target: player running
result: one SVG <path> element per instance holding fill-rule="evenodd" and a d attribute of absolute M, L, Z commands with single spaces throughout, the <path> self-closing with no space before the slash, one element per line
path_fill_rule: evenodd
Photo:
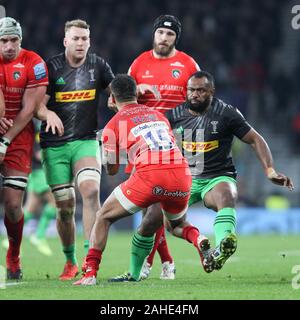
<path fill-rule="evenodd" d="M 85 275 L 78 281 L 73 284 L 78 285 L 95 285 L 97 273 L 106 244 L 110 225 L 121 218 L 128 216 L 154 203 L 160 203 L 164 215 L 168 222 L 168 227 L 175 236 L 183 238 L 192 243 L 197 248 L 204 266 L 209 247 L 209 240 L 204 236 L 199 234 L 198 229 L 190 225 L 185 219 L 191 184 L 191 178 L 187 163 L 176 144 L 167 119 L 158 111 L 137 103 L 136 84 L 132 77 L 125 75 L 117 75 L 111 84 L 111 90 L 119 111 L 107 124 L 102 134 L 105 154 L 109 174 L 117 174 L 119 167 L 119 156 L 124 152 L 128 154 L 129 162 L 135 166 L 135 171 L 130 178 L 115 188 L 102 207 L 97 213 L 96 221 L 92 230 L 90 241 L 91 245 L 86 259 L 87 267 Z M 148 213 L 143 219 L 142 223 L 133 238 L 132 254 L 140 261 L 139 267 L 132 270 L 127 276 L 126 281 L 139 281 L 141 268 L 144 261 L 152 248 L 154 240 L 154 232 L 148 226 Z"/>
<path fill-rule="evenodd" d="M 245 119 L 237 108 L 227 104 L 214 96 L 215 89 L 213 77 L 208 72 L 200 71 L 192 75 L 188 82 L 187 89 L 187 98 L 185 102 L 166 114 L 173 129 L 177 132 L 184 156 L 188 160 L 193 180 L 189 206 L 202 200 L 206 207 L 217 212 L 214 224 L 216 248 L 211 253 L 215 270 L 221 269 L 225 262 L 235 251 L 237 247 L 237 240 L 235 232 L 236 220 L 236 207 L 237 196 L 236 179 L 237 173 L 233 163 L 231 155 L 232 141 L 235 136 L 252 147 L 261 163 L 266 176 L 271 182 L 293 190 L 293 184 L 291 179 L 282 174 L 276 172 L 269 147 L 265 141 Z"/>

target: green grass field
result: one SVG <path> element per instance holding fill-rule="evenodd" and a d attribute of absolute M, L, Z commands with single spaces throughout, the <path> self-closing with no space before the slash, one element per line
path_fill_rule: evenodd
<path fill-rule="evenodd" d="M 144 300 L 177 299 L 190 300 L 225 299 L 300 299 L 300 289 L 292 289 L 292 278 L 296 276 L 292 272 L 293 265 L 300 265 L 300 236 L 284 236 L 280 235 L 239 237 L 238 249 L 236 253 L 225 265 L 222 270 L 207 275 L 199 264 L 199 258 L 193 246 L 180 239 L 168 237 L 170 249 L 175 259 L 177 269 L 176 280 L 172 281 L 163 281 L 159 279 L 160 271 L 159 256 L 156 257 L 150 278 L 138 283 L 127 283 L 111 284 L 107 282 L 108 278 L 126 271 L 128 267 L 130 246 L 131 234 L 110 233 L 107 249 L 104 254 L 100 271 L 98 275 L 99 284 L 94 287 L 74 287 L 68 282 L 61 282 L 57 279 L 63 267 L 64 259 L 57 239 L 50 239 L 49 243 L 55 254 L 51 257 L 46 257 L 37 252 L 35 248 L 29 243 L 28 239 L 24 239 L 22 247 L 22 258 L 24 277 L 22 282 L 16 285 L 12 284 L 0 291 L 0 299 L 32 299 L 36 300 L 57 299 L 80 299 L 133 300 L 140 299 Z M 82 254 L 81 246 L 83 242 L 80 237 L 77 242 L 79 262 L 81 262 Z M 0 264 L 4 265 L 5 250 L 1 248 Z"/>

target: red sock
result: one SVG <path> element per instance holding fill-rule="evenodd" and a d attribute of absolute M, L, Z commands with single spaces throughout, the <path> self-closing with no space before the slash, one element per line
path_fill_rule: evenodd
<path fill-rule="evenodd" d="M 88 254 L 86 258 L 87 269 L 90 268 L 94 269 L 92 270 L 97 270 L 99 269 L 99 265 L 101 261 L 102 255 L 102 254 L 101 250 L 96 249 L 92 248 L 90 248 L 88 252 Z"/>
<path fill-rule="evenodd" d="M 159 240 L 157 250 L 160 256 L 161 260 L 162 263 L 167 262 L 173 263 L 173 259 L 169 251 L 165 235 L 165 230 L 164 226 L 160 227 L 162 228 L 161 236 Z"/>
<path fill-rule="evenodd" d="M 147 262 L 152 266 L 155 254 L 159 245 L 160 239 L 162 234 L 164 230 L 164 226 L 162 226 L 162 227 L 158 229 L 156 233 L 155 238 L 154 244 L 152 250 L 147 258 Z"/>
<path fill-rule="evenodd" d="M 190 225 L 183 228 L 182 235 L 183 239 L 187 240 L 188 242 L 193 243 L 194 246 L 198 248 L 197 240 L 199 236 L 199 230 L 195 227 Z"/>
<path fill-rule="evenodd" d="M 21 219 L 16 223 L 12 223 L 6 215 L 4 217 L 4 224 L 7 230 L 7 234 L 9 241 L 9 248 L 7 252 L 7 261 L 9 265 L 12 260 L 15 262 L 19 262 L 20 247 L 21 245 L 22 237 L 24 222 L 24 215 L 22 215 Z"/>

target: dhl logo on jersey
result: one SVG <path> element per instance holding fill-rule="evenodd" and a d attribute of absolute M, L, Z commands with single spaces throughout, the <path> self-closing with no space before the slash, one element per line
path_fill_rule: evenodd
<path fill-rule="evenodd" d="M 214 141 L 200 142 L 191 142 L 183 141 L 182 143 L 183 149 L 189 152 L 206 152 L 210 151 L 219 147 L 219 140 L 212 140 Z"/>
<path fill-rule="evenodd" d="M 55 94 L 55 98 L 56 102 L 75 102 L 82 101 L 93 100 L 95 99 L 96 89 L 91 89 L 93 90 L 83 90 L 64 92 L 56 92 Z"/>

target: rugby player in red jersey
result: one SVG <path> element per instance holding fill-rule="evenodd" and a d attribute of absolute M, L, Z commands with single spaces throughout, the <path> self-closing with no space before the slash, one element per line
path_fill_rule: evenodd
<path fill-rule="evenodd" d="M 3 177 L 4 223 L 6 227 L 9 241 L 9 246 L 6 257 L 7 273 L 7 278 L 18 280 L 22 279 L 22 274 L 19 255 L 24 221 L 24 216 L 22 206 L 24 192 L 26 188 L 28 175 L 31 171 L 31 163 L 34 134 L 32 119 L 46 93 L 46 88 L 48 84 L 48 75 L 46 66 L 42 58 L 34 52 L 21 48 L 22 32 L 20 24 L 14 19 L 10 17 L 0 18 L 0 87 L 3 92 L 5 103 L 5 118 L 1 118 L 0 153 L 0 172 Z"/>
<path fill-rule="evenodd" d="M 86 260 L 86 274 L 74 285 L 95 285 L 98 270 L 102 255 L 107 241 L 110 225 L 121 218 L 132 215 L 138 211 L 155 203 L 159 204 L 165 217 L 167 227 L 172 234 L 178 237 L 183 238 L 192 243 L 198 250 L 203 266 L 205 266 L 210 247 L 208 239 L 199 233 L 198 229 L 190 225 L 185 219 L 185 215 L 190 194 L 191 176 L 187 164 L 175 142 L 168 120 L 159 112 L 144 105 L 137 103 L 136 84 L 132 77 L 123 74 L 118 76 L 110 83 L 111 91 L 119 111 L 108 123 L 104 129 L 102 135 L 106 165 L 109 174 L 117 174 L 119 167 L 119 157 L 124 151 L 129 157 L 129 162 L 134 165 L 135 171 L 127 180 L 116 187 L 97 214 L 96 221 L 91 232 L 90 247 Z M 130 272 L 124 276 L 124 281 L 139 281 L 142 266 L 154 243 L 154 231 L 148 228 L 149 221 L 147 217 L 151 213 L 147 213 L 133 238 L 135 244 L 132 248 L 132 254 L 139 260 L 138 267 L 133 268 Z"/>

